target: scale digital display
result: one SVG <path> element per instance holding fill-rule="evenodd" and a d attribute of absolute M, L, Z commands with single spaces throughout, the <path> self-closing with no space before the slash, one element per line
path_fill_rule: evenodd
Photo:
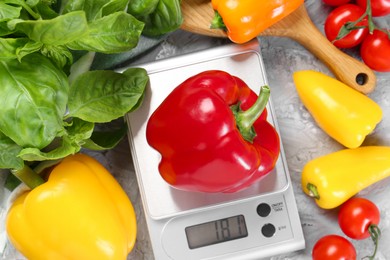
<path fill-rule="evenodd" d="M 232 217 L 221 219 L 187 227 L 185 230 L 189 247 L 190 249 L 194 249 L 215 244 L 233 240 L 245 237 L 249 236 L 248 235 L 245 219 L 243 215 L 238 215 Z"/>

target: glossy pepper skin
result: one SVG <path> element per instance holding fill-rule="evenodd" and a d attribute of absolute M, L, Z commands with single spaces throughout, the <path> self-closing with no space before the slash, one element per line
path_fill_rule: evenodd
<path fill-rule="evenodd" d="M 348 148 L 357 148 L 362 144 L 368 134 L 370 134 L 381 120 L 383 115 L 380 106 L 367 96 L 355 90 L 336 79 L 319 72 L 308 70 L 306 71 L 299 71 L 294 73 L 293 77 L 297 92 L 302 102 L 320 127 L 331 137 L 343 145 Z"/>
<path fill-rule="evenodd" d="M 245 43 L 260 35 L 263 31 L 288 15 L 298 8 L 305 1 L 301 0 L 212 0 L 212 8 L 218 13 L 211 26 L 213 28 L 226 28 L 227 33 L 230 40 L 236 43 Z M 219 24 L 219 18 L 222 18 L 222 24 Z"/>
<path fill-rule="evenodd" d="M 238 104 L 241 109 L 247 111 L 256 101 L 258 97 L 242 80 L 223 71 L 213 70 L 202 72 L 186 80 L 174 89 L 153 113 L 147 123 L 146 135 L 148 143 L 162 155 L 159 170 L 164 180 L 174 187 L 182 190 L 202 192 L 235 192 L 245 188 L 257 181 L 273 169 L 278 158 L 280 146 L 278 134 L 272 125 L 266 120 L 267 114 L 265 107 L 268 100 L 268 96 L 263 104 L 253 125 L 253 129 L 257 133 L 252 141 L 245 140 L 237 126 L 238 125 L 231 107 Z M 239 116 L 238 120 L 245 124 L 247 120 Z"/>
<path fill-rule="evenodd" d="M 55 167 L 50 174 L 48 181 L 29 191 L 24 193 L 17 198 L 9 209 L 6 221 L 6 228 L 9 239 L 18 251 L 30 260 L 63 259 L 71 260 L 88 259 L 99 260 L 112 259 L 125 260 L 134 245 L 136 237 L 136 221 L 134 211 L 131 203 L 124 191 L 108 171 L 93 158 L 83 154 L 77 154 L 66 158 Z"/>
<path fill-rule="evenodd" d="M 345 149 L 316 158 L 308 162 L 303 169 L 301 178 L 303 191 L 310 196 L 315 198 L 315 201 L 319 207 L 326 209 L 331 209 L 337 207 L 362 190 L 375 183 L 390 176 L 390 147 L 386 146 L 363 146 L 355 149 Z"/>

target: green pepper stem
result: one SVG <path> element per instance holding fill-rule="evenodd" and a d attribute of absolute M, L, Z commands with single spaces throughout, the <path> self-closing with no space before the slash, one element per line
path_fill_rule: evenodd
<path fill-rule="evenodd" d="M 210 29 L 220 29 L 225 31 L 227 30 L 226 26 L 223 21 L 222 17 L 216 10 L 214 13 L 214 16 L 212 20 L 210 25 Z"/>
<path fill-rule="evenodd" d="M 374 243 L 375 248 L 374 249 L 373 255 L 369 256 L 366 256 L 361 259 L 366 259 L 374 260 L 377 250 L 379 242 L 379 238 L 381 234 L 380 228 L 376 225 L 375 224 L 371 224 L 368 229 L 370 235 Z"/>
<path fill-rule="evenodd" d="M 310 196 L 316 199 L 320 199 L 320 196 L 318 192 L 317 188 L 314 184 L 308 183 L 306 187 L 309 191 L 309 196 Z"/>
<path fill-rule="evenodd" d="M 40 175 L 39 175 L 28 166 L 26 165 L 24 165 L 24 167 L 20 169 L 12 169 L 11 172 L 14 175 L 21 181 L 27 185 L 30 189 L 33 189 L 38 186 L 44 183 L 45 182 L 41 177 Z"/>
<path fill-rule="evenodd" d="M 270 88 L 267 86 L 262 86 L 257 100 L 249 109 L 244 111 L 237 108 L 236 112 L 234 112 L 235 117 L 237 126 L 244 139 L 252 143 L 256 135 L 256 133 L 253 128 L 253 125 L 257 119 L 261 116 L 268 102 L 270 95 Z"/>

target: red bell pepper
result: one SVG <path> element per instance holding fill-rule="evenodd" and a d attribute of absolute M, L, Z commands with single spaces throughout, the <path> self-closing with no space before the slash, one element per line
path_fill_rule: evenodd
<path fill-rule="evenodd" d="M 173 90 L 153 113 L 147 123 L 146 135 L 149 145 L 158 151 L 162 157 L 159 166 L 159 171 L 163 179 L 172 186 L 181 190 L 205 192 L 236 192 L 249 186 L 271 171 L 274 167 L 280 151 L 280 144 L 279 137 L 275 129 L 267 120 L 267 111 L 265 107 L 268 101 L 270 93 L 269 87 L 264 86 L 258 96 L 239 78 L 223 71 L 212 70 L 200 73 L 186 80 Z"/>

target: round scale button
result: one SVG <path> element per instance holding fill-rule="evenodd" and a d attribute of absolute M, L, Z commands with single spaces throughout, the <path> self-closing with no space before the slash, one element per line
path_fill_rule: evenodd
<path fill-rule="evenodd" d="M 262 217 L 266 217 L 270 214 L 271 210 L 271 208 L 269 204 L 265 203 L 262 203 L 257 206 L 257 214 Z"/>
<path fill-rule="evenodd" d="M 264 225 L 261 229 L 262 234 L 266 237 L 271 237 L 275 234 L 276 230 L 275 226 L 273 224 L 269 223 L 268 223 Z"/>

